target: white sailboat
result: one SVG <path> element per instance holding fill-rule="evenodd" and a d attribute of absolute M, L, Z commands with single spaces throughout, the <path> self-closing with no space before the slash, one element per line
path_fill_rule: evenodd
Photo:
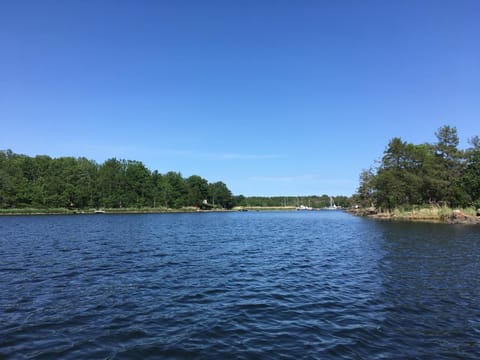
<path fill-rule="evenodd" d="M 337 206 L 336 206 L 334 201 L 332 196 L 331 198 L 330 196 L 330 206 L 329 206 L 324 209 L 331 210 L 337 210 Z"/>

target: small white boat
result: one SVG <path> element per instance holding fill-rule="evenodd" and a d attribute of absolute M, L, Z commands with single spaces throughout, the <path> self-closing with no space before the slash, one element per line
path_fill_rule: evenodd
<path fill-rule="evenodd" d="M 302 205 L 301 205 L 295 209 L 298 211 L 310 211 L 314 209 L 311 207 L 306 206 Z"/>

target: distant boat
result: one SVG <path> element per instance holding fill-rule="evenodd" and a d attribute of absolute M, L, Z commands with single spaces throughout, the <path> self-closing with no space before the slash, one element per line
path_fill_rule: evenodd
<path fill-rule="evenodd" d="M 332 197 L 330 197 L 330 206 L 329 206 L 324 209 L 331 210 L 337 210 L 338 208 L 335 204 L 335 203 Z"/>
<path fill-rule="evenodd" d="M 311 207 L 306 206 L 302 205 L 301 205 L 295 209 L 298 211 L 310 211 L 314 209 Z"/>
<path fill-rule="evenodd" d="M 98 210 L 95 210 L 95 214 L 101 214 L 105 213 L 105 211 L 100 209 L 96 209 Z"/>

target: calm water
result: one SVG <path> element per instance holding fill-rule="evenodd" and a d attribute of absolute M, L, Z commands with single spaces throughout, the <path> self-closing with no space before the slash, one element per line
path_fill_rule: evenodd
<path fill-rule="evenodd" d="M 236 359 L 441 358 L 477 359 L 480 355 L 480 227 L 417 223 L 384 222 L 355 217 L 339 212 L 319 212 L 237 213 L 0 217 L 0 358 L 24 359 L 130 359 L 163 358 Z"/>

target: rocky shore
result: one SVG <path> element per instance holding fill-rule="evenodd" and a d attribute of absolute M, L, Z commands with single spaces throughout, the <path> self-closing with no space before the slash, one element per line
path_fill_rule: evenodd
<path fill-rule="evenodd" d="M 397 211 L 389 212 L 380 212 L 371 206 L 370 208 L 354 208 L 346 210 L 350 213 L 358 216 L 362 216 L 380 219 L 402 220 L 415 221 L 425 221 L 440 222 L 450 224 L 480 224 L 480 208 L 476 212 L 476 216 L 467 214 L 459 209 L 452 210 L 447 213 L 443 211 L 428 209 L 420 209 L 415 211 L 401 212 Z"/>
<path fill-rule="evenodd" d="M 446 221 L 447 223 L 452 224 L 480 224 L 480 209 L 478 209 L 477 212 L 477 216 L 474 216 L 468 215 L 459 210 L 454 210 L 450 216 Z"/>

